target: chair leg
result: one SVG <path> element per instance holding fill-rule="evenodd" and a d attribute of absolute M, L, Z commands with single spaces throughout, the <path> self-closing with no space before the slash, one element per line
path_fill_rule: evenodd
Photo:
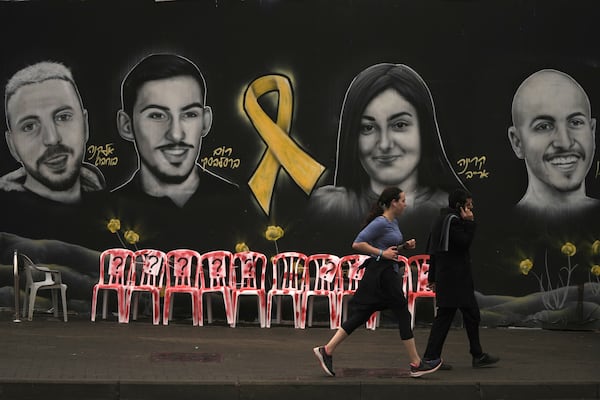
<path fill-rule="evenodd" d="M 98 290 L 96 286 L 95 286 L 92 291 L 92 300 L 90 317 L 92 322 L 95 322 L 96 314 L 97 302 Z"/>
<path fill-rule="evenodd" d="M 171 302 L 171 293 L 169 292 L 165 292 L 163 300 L 163 325 L 168 325 L 169 318 L 172 305 Z"/>
<path fill-rule="evenodd" d="M 415 321 L 416 303 L 416 298 L 414 298 L 410 301 L 409 302 L 409 311 L 411 314 L 411 328 L 414 329 Z"/>
<path fill-rule="evenodd" d="M 126 315 L 126 313 L 129 309 L 125 303 L 125 294 L 126 290 L 123 288 L 118 288 L 117 291 L 118 317 L 119 323 L 128 323 L 129 321 L 129 315 Z"/>
<path fill-rule="evenodd" d="M 301 298 L 302 296 L 298 293 L 292 295 L 293 303 L 294 320 L 294 324 L 295 328 L 301 328 Z"/>
<path fill-rule="evenodd" d="M 198 302 L 196 298 L 193 293 L 190 293 L 191 299 L 192 318 L 193 326 L 197 326 L 199 325 L 198 316 L 197 305 L 198 307 Z"/>
<path fill-rule="evenodd" d="M 68 288 L 64 287 L 61 287 L 62 302 L 63 316 L 64 322 L 67 322 L 68 320 L 67 313 L 67 309 L 66 290 Z"/>
<path fill-rule="evenodd" d="M 194 301 L 196 301 L 196 317 L 198 326 L 202 327 L 204 319 L 203 314 L 203 302 L 202 295 L 198 292 Z"/>
<path fill-rule="evenodd" d="M 277 306 L 276 319 L 276 321 L 279 325 L 281 323 L 281 319 L 282 313 L 281 308 L 282 298 L 283 296 L 278 295 L 276 300 Z"/>
<path fill-rule="evenodd" d="M 157 292 L 152 293 L 152 294 L 153 324 L 154 325 L 159 325 L 160 319 L 160 294 Z"/>
<path fill-rule="evenodd" d="M 339 317 L 338 315 L 339 309 L 337 305 L 337 300 L 335 296 L 336 295 L 329 295 L 328 298 L 329 298 L 330 318 L 330 329 L 336 329 L 339 327 L 338 320 L 339 322 Z"/>
<path fill-rule="evenodd" d="M 307 318 L 308 320 L 307 311 L 308 311 L 310 307 L 308 306 L 309 298 L 310 297 L 306 295 L 302 295 L 300 298 L 300 318 L 298 322 L 295 321 L 296 328 L 304 329 L 306 328 Z M 310 298 L 311 301 L 313 299 L 311 298 Z"/>
<path fill-rule="evenodd" d="M 230 326 L 233 321 L 234 317 L 233 315 L 232 300 L 232 295 L 230 291 L 226 288 L 225 289 L 222 294 L 223 298 L 226 316 L 227 322 Z"/>
<path fill-rule="evenodd" d="M 103 306 L 102 315 L 102 319 L 106 319 L 107 317 L 107 303 L 108 299 L 107 294 L 108 294 L 108 290 L 104 289 L 106 290 L 103 290 Z"/>
<path fill-rule="evenodd" d="M 230 322 L 230 327 L 234 328 L 236 327 L 236 323 L 239 317 L 239 298 L 238 293 L 234 293 L 232 296 L 233 319 L 231 323 Z"/>
<path fill-rule="evenodd" d="M 366 324 L 367 329 L 374 330 L 376 329 L 379 323 L 379 312 L 376 312 L 372 314 Z"/>
<path fill-rule="evenodd" d="M 271 325 L 272 307 L 272 295 L 268 294 L 267 297 L 265 315 L 265 327 L 270 329 Z"/>
<path fill-rule="evenodd" d="M 125 311 L 124 312 L 125 322 L 128 323 L 129 321 L 131 310 L 131 306 L 132 298 L 134 294 L 139 294 L 139 292 L 134 292 L 130 291 L 132 290 L 126 289 L 124 293 L 124 304 L 123 306 Z M 137 318 L 137 307 L 138 306 L 134 305 L 134 318 L 132 319 L 136 320 Z"/>
<path fill-rule="evenodd" d="M 263 297 L 259 297 L 259 320 L 261 325 L 261 329 L 266 327 L 266 300 L 264 296 Z"/>
<path fill-rule="evenodd" d="M 29 321 L 31 321 L 33 316 L 34 309 L 35 299 L 37 293 L 37 289 L 30 289 L 30 293 L 28 305 L 28 315 L 27 317 Z"/>

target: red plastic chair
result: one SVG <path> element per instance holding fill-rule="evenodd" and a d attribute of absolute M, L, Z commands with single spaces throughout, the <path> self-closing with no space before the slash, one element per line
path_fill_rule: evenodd
<path fill-rule="evenodd" d="M 200 264 L 207 275 L 205 277 L 205 285 L 200 286 L 200 301 L 204 294 L 209 294 L 207 305 L 206 303 L 207 313 L 207 322 L 212 323 L 212 307 L 211 296 L 215 293 L 221 293 L 224 303 L 226 318 L 229 325 L 233 324 L 233 314 L 231 286 L 232 274 L 230 270 L 232 265 L 232 260 L 233 256 L 231 252 L 221 250 L 217 251 L 213 251 L 201 254 Z"/>
<path fill-rule="evenodd" d="M 160 321 L 160 292 L 163 286 L 164 276 L 164 267 L 166 263 L 166 254 L 162 251 L 150 249 L 143 249 L 135 252 L 135 267 L 130 270 L 127 288 L 126 289 L 126 322 L 129 321 L 132 298 L 133 294 L 133 320 L 137 320 L 139 297 L 141 293 L 147 292 L 151 294 L 152 300 L 153 324 L 158 325 Z"/>
<path fill-rule="evenodd" d="M 301 265 L 302 269 L 306 265 L 307 257 L 305 254 L 297 252 L 283 252 L 276 255 L 272 258 L 272 285 L 267 294 L 267 312 L 266 327 L 270 328 L 271 324 L 272 306 L 273 298 L 276 297 L 277 305 L 276 323 L 281 323 L 281 300 L 283 296 L 290 296 L 292 300 L 293 313 L 294 319 L 294 328 L 300 328 L 300 313 L 301 291 L 298 280 L 298 270 Z"/>
<path fill-rule="evenodd" d="M 266 300 L 265 277 L 266 269 L 268 265 L 266 256 L 262 253 L 250 251 L 234 253 L 232 262 L 233 268 L 232 294 L 233 312 L 233 318 L 231 326 L 235 327 L 239 311 L 239 296 L 252 295 L 257 297 L 258 317 L 261 328 L 266 326 L 265 316 L 266 312 Z"/>
<path fill-rule="evenodd" d="M 354 254 L 352 255 L 347 255 L 341 258 L 338 264 L 338 275 L 340 282 L 338 292 L 338 313 L 339 319 L 338 326 L 347 319 L 348 307 L 348 301 L 354 294 L 365 272 L 364 268 L 358 268 L 370 257 L 366 255 Z M 375 330 L 379 322 L 379 311 L 372 314 L 366 325 L 367 329 Z"/>
<path fill-rule="evenodd" d="M 192 316 L 193 326 L 202 326 L 202 318 L 197 318 L 202 315 L 202 304 L 199 287 L 203 286 L 203 279 L 202 270 L 200 262 L 200 254 L 194 250 L 182 249 L 176 249 L 168 252 L 166 256 L 166 266 L 165 270 L 166 286 L 164 295 L 163 316 L 163 324 L 168 325 L 172 312 L 172 296 L 177 293 L 189 294 L 191 296 Z M 192 275 L 196 278 L 192 282 Z"/>
<path fill-rule="evenodd" d="M 91 321 L 95 321 L 97 304 L 97 297 L 100 290 L 104 290 L 103 297 L 102 319 L 106 319 L 107 313 L 107 295 L 109 290 L 113 290 L 117 293 L 118 315 L 118 319 L 120 323 L 127 323 L 125 298 L 127 281 L 127 275 L 131 268 L 134 268 L 135 259 L 135 255 L 133 251 L 126 249 L 114 248 L 103 251 L 100 256 L 99 265 L 99 276 L 98 283 L 94 285 L 92 295 L 92 300 Z"/>
<path fill-rule="evenodd" d="M 312 326 L 313 314 L 313 305 L 315 297 L 328 297 L 329 305 L 330 329 L 337 329 L 339 325 L 338 306 L 338 296 L 339 280 L 338 271 L 339 257 L 329 254 L 313 254 L 308 257 L 304 268 L 301 284 L 302 300 L 300 325 L 301 329 L 305 329 L 306 325 Z"/>
<path fill-rule="evenodd" d="M 416 285 L 413 285 L 412 280 L 412 274 L 409 274 L 409 280 L 408 287 L 412 290 L 409 290 L 407 295 L 408 299 L 408 306 L 412 316 L 412 325 L 414 328 L 416 309 L 416 300 L 419 298 L 433 298 L 434 317 L 436 313 L 435 292 L 431 290 L 427 287 L 428 282 L 429 262 L 429 255 L 424 254 L 422 255 L 417 255 L 411 256 L 408 260 L 408 265 L 410 266 L 414 265 L 416 268 L 416 277 L 417 275 Z"/>

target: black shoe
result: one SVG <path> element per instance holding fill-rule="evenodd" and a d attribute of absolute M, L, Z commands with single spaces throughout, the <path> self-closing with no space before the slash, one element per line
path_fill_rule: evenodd
<path fill-rule="evenodd" d="M 475 368 L 482 368 L 490 366 L 498 362 L 500 359 L 487 353 L 483 353 L 482 356 L 481 356 L 477 358 L 473 358 L 472 363 L 472 367 Z"/>
<path fill-rule="evenodd" d="M 436 371 L 443 365 L 442 359 L 438 359 L 434 360 L 428 360 L 430 361 L 421 360 L 421 361 L 418 367 L 414 366 L 415 365 L 410 364 L 410 376 L 416 378 Z"/>
<path fill-rule="evenodd" d="M 333 365 L 332 356 L 327 354 L 324 346 L 323 346 L 313 348 L 313 351 L 325 373 L 330 376 L 335 376 L 335 373 L 333 369 Z"/>
<path fill-rule="evenodd" d="M 439 369 L 441 371 L 449 371 L 453 369 L 453 366 L 450 364 L 445 362 L 444 361 Z"/>

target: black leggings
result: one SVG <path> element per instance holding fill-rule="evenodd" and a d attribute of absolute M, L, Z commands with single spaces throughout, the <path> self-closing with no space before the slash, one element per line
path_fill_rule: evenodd
<path fill-rule="evenodd" d="M 357 328 L 367 322 L 370 317 L 374 312 L 386 309 L 390 309 L 394 314 L 398 320 L 399 333 L 402 340 L 408 340 L 414 337 L 411 325 L 411 315 L 408 309 L 408 304 L 406 299 L 402 290 L 402 275 L 390 268 L 386 268 L 382 273 L 380 278 L 382 295 L 382 301 L 374 304 L 362 304 L 350 300 L 349 318 L 342 324 L 342 329 L 349 335 Z"/>

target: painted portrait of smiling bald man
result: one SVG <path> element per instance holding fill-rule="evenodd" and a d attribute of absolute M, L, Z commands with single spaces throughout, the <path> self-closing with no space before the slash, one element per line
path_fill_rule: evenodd
<path fill-rule="evenodd" d="M 517 209 L 534 215 L 563 216 L 584 212 L 600 205 L 600 201 L 586 195 L 585 179 L 592 165 L 595 152 L 595 135 L 596 121 L 591 115 L 591 107 L 589 99 L 582 87 L 570 76 L 557 70 L 546 69 L 534 73 L 524 80 L 515 93 L 512 105 L 512 115 L 513 125 L 508 128 L 508 137 L 515 155 L 524 161 L 527 169 L 528 185 L 526 192 L 517 204 Z"/>

